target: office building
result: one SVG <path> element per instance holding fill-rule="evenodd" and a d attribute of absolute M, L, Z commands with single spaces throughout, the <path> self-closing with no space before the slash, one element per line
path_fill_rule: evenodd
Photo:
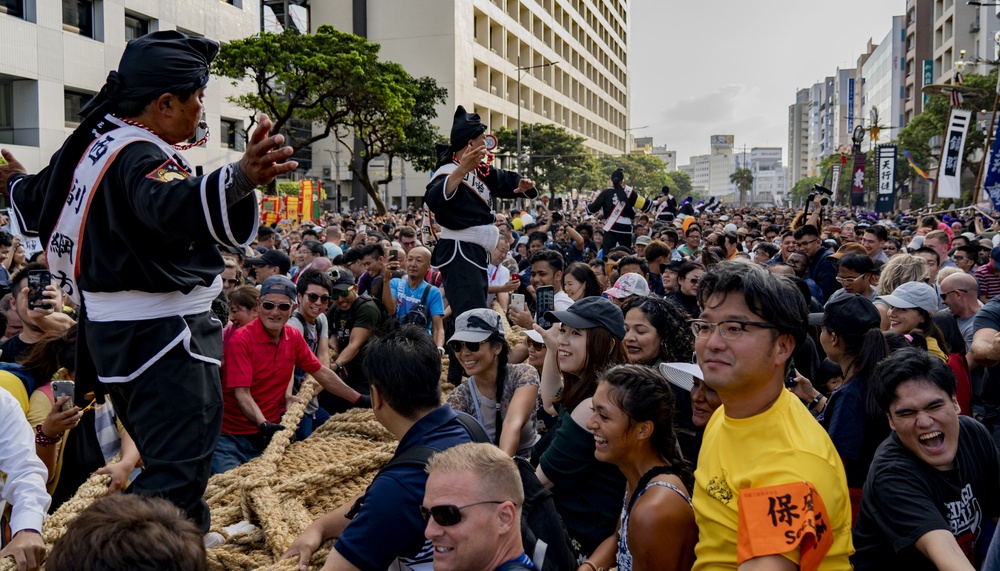
<path fill-rule="evenodd" d="M 31 173 L 45 166 L 79 122 L 76 114 L 89 99 L 101 89 L 110 70 L 116 68 L 127 41 L 152 31 L 176 29 L 191 34 L 205 36 L 222 42 L 251 35 L 259 28 L 259 13 L 254 2 L 232 1 L 176 0 L 165 2 L 150 0 L 5 0 L 0 3 L 0 86 L 0 144 L 11 150 Z M 186 151 L 184 155 L 192 164 L 211 171 L 242 156 L 245 111 L 229 103 L 227 97 L 239 93 L 229 80 L 214 78 L 205 93 L 206 118 L 212 137 L 207 145 Z"/>
<path fill-rule="evenodd" d="M 878 141 L 867 140 L 869 144 L 886 143 L 896 139 L 903 124 L 904 106 L 904 51 L 906 30 L 903 16 L 894 16 L 892 20 L 892 27 L 864 64 L 862 69 L 863 87 L 861 117 L 866 128 L 872 128 L 873 112 L 877 111 L 880 130 Z M 870 139 L 870 131 L 866 134 Z"/>
<path fill-rule="evenodd" d="M 381 45 L 380 58 L 399 63 L 414 77 L 429 76 L 449 91 L 446 104 L 438 106 L 436 124 L 447 137 L 457 105 L 479 114 L 490 129 L 506 128 L 516 130 L 519 124 L 554 123 L 585 139 L 584 145 L 594 154 L 621 154 L 627 151 L 628 97 L 628 31 L 629 1 L 595 0 L 588 2 L 564 0 L 474 0 L 456 3 L 450 0 L 427 0 L 419 2 L 367 2 L 360 0 L 327 0 L 311 4 L 311 26 L 327 25 L 361 35 Z M 405 180 L 397 161 L 394 180 L 386 190 L 392 204 L 419 204 L 428 175 L 407 167 Z M 314 166 L 312 176 L 338 171 L 346 177 L 349 153 L 329 138 L 313 145 Z M 366 194 L 354 188 L 352 208 L 367 204 Z M 510 167 L 517 149 L 501 149 L 499 153 L 511 156 L 503 166 Z M 401 198 L 407 183 L 410 189 L 405 202 Z"/>
<path fill-rule="evenodd" d="M 899 126 L 904 127 L 917 115 L 921 112 L 928 96 L 922 93 L 922 87 L 934 83 L 933 48 L 933 3 L 925 0 L 907 0 L 906 10 L 904 55 L 904 69 L 903 78 L 904 92 L 903 119 Z"/>
<path fill-rule="evenodd" d="M 796 93 L 795 103 L 789 106 L 788 129 L 788 146 L 789 160 L 788 173 L 789 183 L 792 187 L 800 180 L 808 176 L 809 140 L 809 105 L 810 89 L 799 89 Z"/>

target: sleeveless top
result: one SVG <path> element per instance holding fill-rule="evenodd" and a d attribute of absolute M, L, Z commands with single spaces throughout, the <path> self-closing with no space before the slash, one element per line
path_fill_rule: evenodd
<path fill-rule="evenodd" d="M 618 544 L 617 561 L 617 567 L 618 571 L 632 571 L 632 557 L 628 545 L 628 527 L 630 512 L 644 492 L 653 486 L 660 486 L 668 488 L 678 493 L 689 505 L 693 505 L 690 497 L 681 490 L 669 482 L 655 481 L 651 481 L 638 491 L 631 502 L 626 502 L 627 494 L 623 500 L 623 507 L 621 515 L 621 519 Z M 661 474 L 653 474 L 654 477 Z M 660 472 L 664 473 L 668 474 L 671 472 Z"/>

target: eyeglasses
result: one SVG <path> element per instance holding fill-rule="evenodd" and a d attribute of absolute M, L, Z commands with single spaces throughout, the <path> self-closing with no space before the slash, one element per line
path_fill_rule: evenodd
<path fill-rule="evenodd" d="M 276 308 L 283 312 L 289 311 L 292 307 L 292 304 L 287 302 L 277 303 L 270 301 L 262 301 L 261 306 L 264 310 L 268 311 L 272 311 Z"/>
<path fill-rule="evenodd" d="M 331 295 L 321 295 L 314 293 L 310 292 L 305 294 L 307 298 L 310 302 L 315 303 L 318 301 L 324 304 L 328 304 L 331 299 Z"/>
<path fill-rule="evenodd" d="M 477 352 L 480 348 L 482 342 L 472 342 L 454 341 L 450 341 L 448 344 L 452 351 L 457 354 L 461 352 L 463 345 L 471 352 Z"/>
<path fill-rule="evenodd" d="M 690 320 L 689 324 L 694 334 L 698 337 L 707 338 L 718 328 L 719 333 L 724 339 L 731 340 L 738 339 L 746 330 L 747 326 L 752 326 L 770 329 L 776 329 L 775 325 L 764 322 L 757 322 L 734 320 L 729 320 L 716 323 L 712 323 L 704 320 Z"/>
<path fill-rule="evenodd" d="M 424 521 L 428 523 L 431 518 L 439 525 L 443 527 L 448 527 L 456 525 L 462 521 L 461 510 L 470 507 L 486 504 L 503 504 L 505 501 L 483 501 L 463 506 L 447 505 L 434 506 L 430 508 L 420 505 L 420 511 Z"/>
<path fill-rule="evenodd" d="M 863 278 L 868 273 L 866 273 L 856 277 L 848 277 L 846 278 L 838 276 L 834 279 L 839 283 L 845 286 L 849 286 L 859 279 Z"/>
<path fill-rule="evenodd" d="M 818 241 L 818 238 L 816 239 L 805 241 L 798 241 L 794 244 L 798 247 L 804 247 L 810 244 Z"/>
<path fill-rule="evenodd" d="M 893 251 L 897 250 L 896 246 L 892 245 L 882 246 L 882 251 Z"/>
<path fill-rule="evenodd" d="M 804 266 L 805 264 L 804 262 L 800 261 L 794 261 L 790 259 L 786 261 L 786 265 L 794 267 Z"/>
<path fill-rule="evenodd" d="M 952 293 L 957 292 L 967 293 L 969 290 L 960 289 L 957 289 L 946 292 L 942 292 L 940 295 L 941 300 L 944 301 L 946 300 L 948 295 Z"/>
<path fill-rule="evenodd" d="M 354 289 L 354 286 L 350 286 L 347 290 L 334 290 L 330 297 L 331 300 L 335 300 L 342 297 L 344 298 L 348 297 L 349 293 Z"/>

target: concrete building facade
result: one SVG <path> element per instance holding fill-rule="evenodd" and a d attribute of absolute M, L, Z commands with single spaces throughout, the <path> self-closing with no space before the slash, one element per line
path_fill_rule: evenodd
<path fill-rule="evenodd" d="M 903 76 L 904 96 L 903 119 L 899 126 L 903 127 L 922 111 L 925 98 L 921 91 L 923 86 L 934 82 L 933 62 L 933 4 L 925 0 L 907 0 L 905 22 L 905 32 Z"/>
<path fill-rule="evenodd" d="M 585 138 L 585 146 L 594 154 L 620 154 L 626 152 L 628 116 L 628 35 L 629 2 L 606 0 L 473 0 L 466 2 L 427 0 L 419 2 L 375 2 L 363 0 L 326 0 L 312 3 L 311 23 L 314 28 L 326 24 L 364 36 L 381 46 L 380 58 L 400 63 L 413 77 L 430 76 L 449 92 L 446 103 L 438 106 L 436 123 L 446 137 L 457 105 L 479 114 L 490 129 L 507 128 L 517 130 L 519 114 L 521 125 L 543 122 L 561 125 L 574 134 Z M 394 166 L 395 179 L 387 188 L 388 202 L 397 206 L 419 204 L 428 175 L 398 164 Z M 338 169 L 345 181 L 350 153 L 330 138 L 313 145 L 314 167 L 310 176 L 326 178 L 327 184 Z M 352 208 L 367 204 L 367 195 L 354 188 Z M 516 149 L 501 149 L 499 153 L 516 155 Z M 408 182 L 410 191 L 402 200 Z"/>
<path fill-rule="evenodd" d="M 965 51 L 964 61 L 968 61 L 977 58 L 992 60 L 996 57 L 995 35 L 1000 29 L 1000 21 L 997 17 L 997 8 L 993 6 L 975 6 L 956 0 L 933 0 L 933 19 L 932 54 L 935 83 L 953 83 L 957 69 L 956 62 L 962 59 L 962 51 Z M 965 67 L 965 73 L 972 72 L 986 75 L 990 70 L 989 66 L 983 64 Z"/>
<path fill-rule="evenodd" d="M 796 92 L 795 103 L 789 106 L 788 127 L 788 150 L 789 156 L 788 179 L 791 186 L 807 176 L 809 152 L 809 101 L 810 89 L 801 89 Z"/>
<path fill-rule="evenodd" d="M 222 42 L 251 35 L 259 28 L 259 13 L 255 2 L 230 1 L 176 0 L 165 2 L 150 0 L 8 0 L 0 4 L 0 50 L 5 55 L 0 60 L 0 144 L 11 150 L 30 172 L 38 172 L 79 123 L 75 113 L 102 88 L 109 71 L 116 68 L 127 41 L 152 31 L 176 29 Z M 206 118 L 212 138 L 207 145 L 186 151 L 184 156 L 193 164 L 209 171 L 240 158 L 243 148 L 243 129 L 248 113 L 229 103 L 226 98 L 238 92 L 229 82 L 214 78 L 209 84 L 205 98 Z"/>
<path fill-rule="evenodd" d="M 861 119 L 866 127 L 871 127 L 872 112 L 877 109 L 879 124 L 882 128 L 877 143 L 886 143 L 896 139 L 902 126 L 904 111 L 904 85 L 905 35 L 904 16 L 894 16 L 891 29 L 864 64 L 862 70 L 863 84 L 861 110 Z"/>

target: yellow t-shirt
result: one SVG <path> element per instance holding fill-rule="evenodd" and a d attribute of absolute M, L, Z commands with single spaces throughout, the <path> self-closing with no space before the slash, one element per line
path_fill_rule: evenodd
<path fill-rule="evenodd" d="M 738 505 L 743 491 L 748 502 L 746 491 L 782 485 L 799 486 L 804 482 L 812 484 L 826 509 L 822 533 L 832 532 L 832 543 L 818 568 L 822 570 L 851 570 L 849 557 L 853 552 L 851 529 L 851 509 L 843 464 L 828 435 L 803 404 L 789 391 L 783 390 L 774 405 L 763 413 L 747 419 L 733 419 L 725 416 L 724 406 L 717 410 L 707 425 L 699 457 L 693 501 L 699 532 L 694 571 L 737 569 L 738 528 L 740 524 Z M 780 538 L 793 537 L 809 517 L 805 515 L 802 493 L 787 503 L 773 502 L 771 514 L 765 508 L 745 515 L 744 529 L 759 530 L 764 534 L 779 534 Z M 798 564 L 800 552 L 797 546 L 782 555 Z M 794 508 L 790 514 L 781 506 Z M 746 545 L 747 539 L 741 536 L 741 544 Z"/>
<path fill-rule="evenodd" d="M 22 381 L 15 375 L 7 371 L 0 371 L 0 390 L 6 390 L 13 395 L 20 405 L 23 412 L 27 415 L 29 408 L 29 396 Z"/>

